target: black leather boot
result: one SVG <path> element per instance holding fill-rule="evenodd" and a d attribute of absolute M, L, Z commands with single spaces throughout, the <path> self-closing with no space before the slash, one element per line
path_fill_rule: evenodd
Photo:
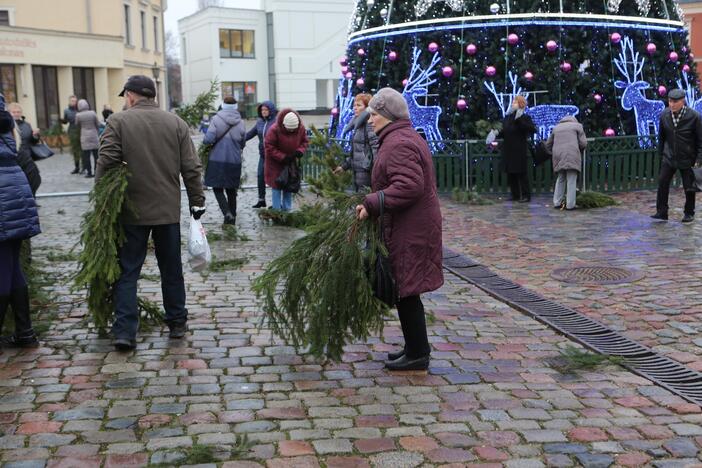
<path fill-rule="evenodd" d="M 25 285 L 25 287 L 12 290 L 10 293 L 10 305 L 13 311 L 15 320 L 15 333 L 11 341 L 7 345 L 11 347 L 29 348 L 38 347 L 39 342 L 32 327 L 30 314 L 29 295 L 28 289 Z"/>
<path fill-rule="evenodd" d="M 403 347 L 403 349 L 397 352 L 392 352 L 387 355 L 389 361 L 394 361 L 400 358 L 405 355 L 405 350 Z"/>

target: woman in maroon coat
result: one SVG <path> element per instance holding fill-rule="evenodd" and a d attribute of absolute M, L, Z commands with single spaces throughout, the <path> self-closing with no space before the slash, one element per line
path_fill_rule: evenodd
<path fill-rule="evenodd" d="M 356 207 L 359 219 L 380 215 L 379 190 L 384 193 L 384 218 L 382 224 L 395 280 L 399 289 L 399 299 L 397 307 L 405 342 L 404 350 L 397 353 L 389 353 L 386 368 L 393 370 L 420 370 L 428 368 L 430 351 L 427 335 L 424 310 L 419 294 L 438 289 L 443 283 L 442 260 L 442 221 L 431 154 L 427 143 L 412 127 L 406 102 L 401 94 L 390 88 L 382 88 L 369 103 L 370 122 L 379 138 L 379 150 L 372 169 L 371 184 L 373 192 L 366 196 L 363 204 Z"/>
<path fill-rule="evenodd" d="M 308 146 L 308 140 L 305 128 L 298 113 L 290 109 L 283 109 L 278 115 L 275 122 L 266 133 L 264 143 L 265 147 L 264 172 L 265 183 L 272 188 L 272 208 L 277 210 L 288 211 L 292 209 L 292 194 L 276 184 L 276 180 L 286 165 L 302 157 Z"/>

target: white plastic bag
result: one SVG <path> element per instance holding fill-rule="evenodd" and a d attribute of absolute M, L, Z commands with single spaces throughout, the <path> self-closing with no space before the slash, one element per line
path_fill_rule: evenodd
<path fill-rule="evenodd" d="M 493 130 L 490 131 L 486 138 L 486 145 L 492 145 L 492 144 L 496 139 L 498 132 L 493 129 Z"/>
<path fill-rule="evenodd" d="M 188 242 L 189 264 L 194 271 L 200 271 L 206 268 L 211 261 L 211 251 L 207 239 L 205 230 L 200 220 L 196 220 L 191 216 Z"/>

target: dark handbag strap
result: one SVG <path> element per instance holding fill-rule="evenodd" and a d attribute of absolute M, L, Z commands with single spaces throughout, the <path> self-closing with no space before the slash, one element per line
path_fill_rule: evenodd
<path fill-rule="evenodd" d="M 212 145 L 212 147 L 213 147 L 227 135 L 233 127 L 235 125 L 229 125 L 226 131 L 218 138 L 215 141 Z M 223 121 L 225 120 L 223 119 L 222 119 Z"/>
<path fill-rule="evenodd" d="M 384 234 L 383 222 L 384 218 L 384 200 L 385 196 L 383 190 L 378 191 L 379 203 L 379 213 L 380 235 L 380 239 L 383 244 L 385 243 Z"/>

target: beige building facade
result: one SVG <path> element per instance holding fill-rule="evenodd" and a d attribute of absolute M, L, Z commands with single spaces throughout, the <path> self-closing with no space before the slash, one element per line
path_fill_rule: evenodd
<path fill-rule="evenodd" d="M 167 93 L 165 66 L 163 15 L 167 7 L 167 0 L 0 0 L 0 88 L 8 102 L 17 101 L 22 105 L 25 117 L 36 128 L 47 130 L 59 121 L 71 95 L 86 99 L 99 115 L 106 103 L 116 111 L 122 108 L 123 100 L 117 96 L 129 75 L 140 74 L 155 78 L 158 90 L 158 102 L 166 109 Z"/>

